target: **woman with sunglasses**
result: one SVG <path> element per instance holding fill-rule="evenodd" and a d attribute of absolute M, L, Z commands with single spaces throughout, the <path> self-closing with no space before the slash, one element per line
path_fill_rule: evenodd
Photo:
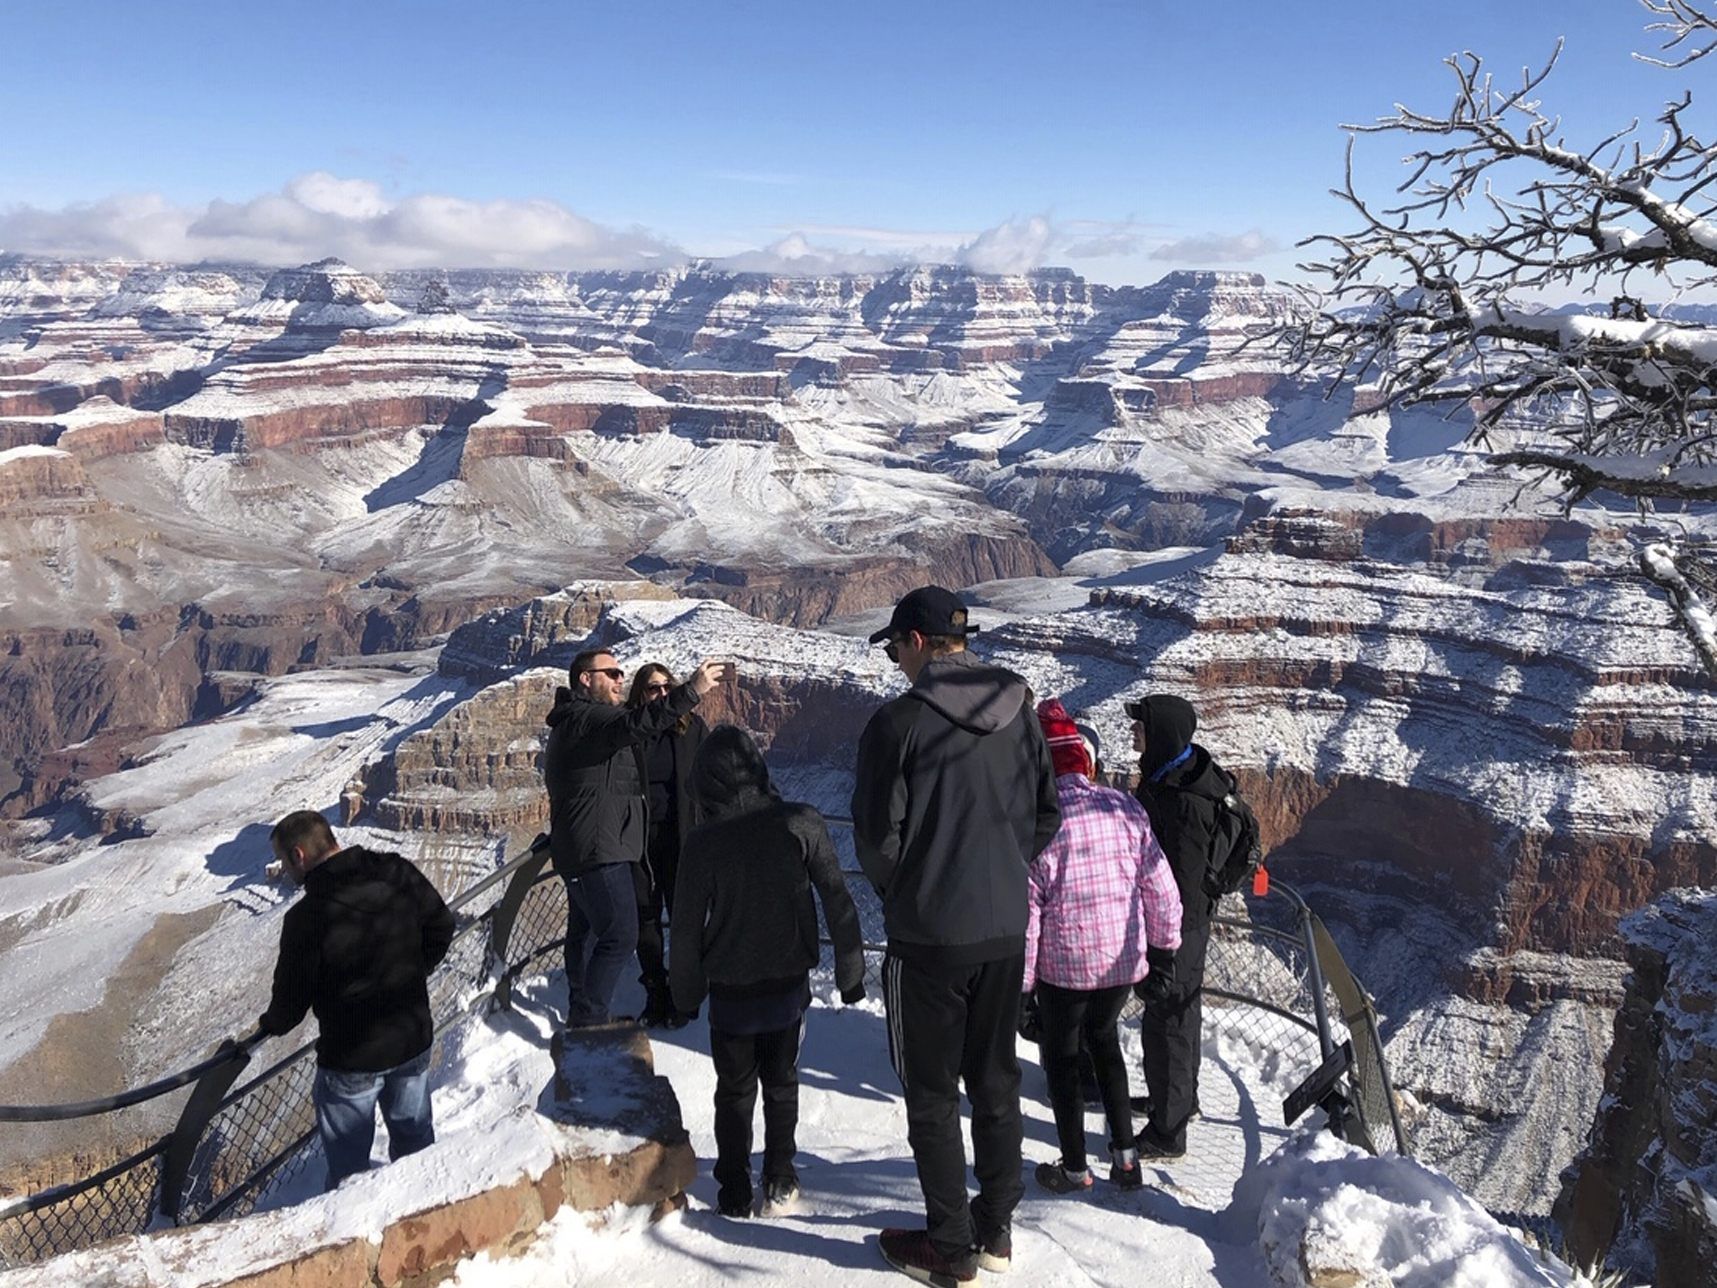
<path fill-rule="evenodd" d="M 639 1021 L 648 1027 L 679 1028 L 691 1018 L 673 1007 L 664 957 L 664 912 L 670 920 L 680 851 L 687 833 L 698 820 L 690 779 L 693 760 L 707 732 L 707 725 L 695 712 L 688 712 L 672 727 L 639 747 L 649 802 L 649 828 L 645 863 L 638 866 L 636 878 L 639 921 L 637 954 L 647 1001 Z M 636 708 L 665 699 L 675 686 L 674 674 L 662 663 L 646 663 L 636 671 L 626 705 Z"/>

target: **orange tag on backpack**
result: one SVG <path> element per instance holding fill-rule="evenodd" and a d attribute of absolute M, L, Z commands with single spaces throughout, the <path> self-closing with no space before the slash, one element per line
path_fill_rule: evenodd
<path fill-rule="evenodd" d="M 1266 897 L 1269 891 L 1269 875 L 1267 869 L 1261 865 L 1255 871 L 1252 883 L 1252 894 L 1256 897 Z"/>

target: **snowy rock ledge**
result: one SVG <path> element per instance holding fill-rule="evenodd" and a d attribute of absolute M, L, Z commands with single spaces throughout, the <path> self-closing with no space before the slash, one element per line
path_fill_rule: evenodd
<path fill-rule="evenodd" d="M 1582 1259 L 1604 1258 L 1610 1263 L 1653 1278 L 1660 1288 L 1689 1288 L 1711 1284 L 1717 1257 L 1717 889 L 1675 890 L 1623 920 L 1620 929 L 1632 973 L 1616 1021 L 1614 1042 L 1606 1063 L 1604 1088 L 1586 1149 L 1563 1175 L 1564 1185 L 1554 1214 L 1572 1250 Z"/>
<path fill-rule="evenodd" d="M 1392 1156 L 1372 1157 L 1319 1129 L 1290 1141 L 1240 1179 L 1227 1215 L 1236 1239 L 1254 1230 L 1273 1284 L 1283 1288 L 1571 1288 L 1585 1282 L 1559 1263 L 1532 1250 L 1443 1175 L 1409 1159 Z"/>
<path fill-rule="evenodd" d="M 619 1024 L 551 1045 L 553 1076 L 534 1103 L 520 1103 L 520 1080 L 503 1075 L 526 1071 L 540 1081 L 548 1063 L 542 1051 L 501 1071 L 492 1115 L 454 1109 L 455 1127 L 424 1152 L 353 1178 L 334 1193 L 239 1220 L 131 1237 L 0 1275 L 0 1288 L 61 1288 L 72 1283 L 108 1288 L 209 1288 L 228 1284 L 252 1288 L 381 1288 L 440 1280 L 461 1260 L 482 1250 L 501 1256 L 527 1245 L 544 1223 L 564 1209 L 591 1211 L 627 1206 L 657 1215 L 680 1206 L 697 1164 L 671 1084 L 655 1074 L 648 1039 L 635 1025 Z M 467 1082 L 494 1070 L 466 1068 Z"/>

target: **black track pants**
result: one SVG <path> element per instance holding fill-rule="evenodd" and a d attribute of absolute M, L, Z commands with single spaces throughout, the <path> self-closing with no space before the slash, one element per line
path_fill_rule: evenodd
<path fill-rule="evenodd" d="M 1008 1227 L 1022 1194 L 1020 1076 L 1015 1047 L 1024 954 L 975 965 L 947 966 L 905 960 L 890 954 L 883 965 L 883 984 L 891 1060 L 903 1086 L 910 1143 L 925 1200 L 928 1232 L 935 1247 L 945 1255 L 961 1255 L 978 1239 Z M 974 1168 L 980 1194 L 968 1203 L 965 1154 L 960 1118 L 960 1084 L 963 1079 L 971 1107 Z"/>

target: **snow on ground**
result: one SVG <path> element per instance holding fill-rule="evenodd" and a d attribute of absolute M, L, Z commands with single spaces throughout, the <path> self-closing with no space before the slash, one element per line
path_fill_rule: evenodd
<path fill-rule="evenodd" d="M 1101 1183 L 1090 1200 L 1050 1196 L 1036 1187 L 1030 1170 L 1059 1155 L 1034 1047 L 1021 1043 L 1027 1193 L 1015 1217 L 1014 1283 L 1253 1287 L 1271 1282 L 1299 1284 L 1283 1255 L 1306 1229 L 1333 1252 L 1369 1256 L 1411 1287 L 1446 1284 L 1493 1288 L 1575 1284 L 1565 1271 L 1542 1263 L 1447 1179 L 1410 1161 L 1369 1158 L 1322 1134 L 1279 1127 L 1281 1096 L 1301 1075 L 1213 1008 L 1207 1036 L 1202 1119 L 1193 1124 L 1188 1160 L 1146 1171 L 1151 1188 L 1126 1196 Z M 905 1282 L 880 1259 L 874 1236 L 883 1225 L 922 1223 L 921 1199 L 906 1142 L 904 1107 L 888 1060 L 879 1000 L 838 1007 L 828 978 L 819 977 L 802 1053 L 798 1167 L 804 1194 L 799 1210 L 785 1217 L 736 1221 L 716 1215 L 711 1121 L 714 1081 L 705 1022 L 652 1036 L 657 1071 L 672 1080 L 700 1163 L 686 1210 L 651 1225 L 640 1210 L 559 1213 L 518 1257 L 476 1256 L 461 1264 L 451 1283 L 461 1288 L 518 1288 L 619 1282 L 698 1288 L 746 1280 L 816 1285 Z M 471 1151 L 509 1096 L 533 1098 L 553 1077 L 547 1047 L 564 986 L 558 975 L 531 984 L 510 1016 L 490 1018 L 466 1044 L 435 1092 L 439 1145 L 459 1156 Z M 1106 1136 L 1100 1113 L 1086 1119 L 1095 1164 Z M 1124 1027 L 1130 1067 L 1138 1069 L 1137 1030 Z M 642 1000 L 630 983 L 616 1003 L 621 1010 Z M 1250 1178 L 1230 1205 L 1231 1189 L 1243 1172 Z M 761 1157 L 761 1121 L 753 1150 Z"/>

